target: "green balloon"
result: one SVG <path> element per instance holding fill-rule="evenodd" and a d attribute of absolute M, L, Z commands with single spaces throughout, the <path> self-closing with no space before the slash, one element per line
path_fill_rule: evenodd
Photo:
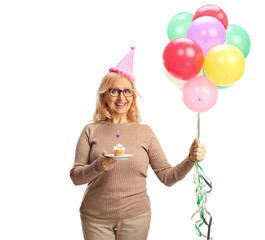
<path fill-rule="evenodd" d="M 229 24 L 226 33 L 226 43 L 229 44 L 230 44 L 240 49 L 240 50 L 243 54 L 245 58 L 247 57 L 250 51 L 251 42 L 248 33 L 241 27 L 237 25 L 233 24 Z"/>
<path fill-rule="evenodd" d="M 187 37 L 187 31 L 192 21 L 193 15 L 194 14 L 186 12 L 182 12 L 177 14 L 170 20 L 170 21 L 168 25 L 167 32 L 168 37 L 170 41 L 176 38 L 181 37 Z"/>
<path fill-rule="evenodd" d="M 234 85 L 231 85 L 223 86 L 217 85 L 217 88 L 220 89 L 225 89 L 230 87 Z"/>

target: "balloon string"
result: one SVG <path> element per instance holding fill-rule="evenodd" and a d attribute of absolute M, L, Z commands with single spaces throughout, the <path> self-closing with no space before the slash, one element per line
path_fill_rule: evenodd
<path fill-rule="evenodd" d="M 198 113 L 197 118 L 197 131 L 198 129 L 197 136 L 198 142 L 200 145 L 200 113 Z"/>
<path fill-rule="evenodd" d="M 197 159 L 195 163 L 194 176 L 194 180 L 193 180 L 196 185 L 196 190 L 197 202 L 198 210 L 191 216 L 191 220 L 198 213 L 200 213 L 200 220 L 197 220 L 195 224 L 195 229 L 197 233 L 200 237 L 202 236 L 208 240 L 211 240 L 210 233 L 211 226 L 212 222 L 212 218 L 211 214 L 207 211 L 206 206 L 207 198 L 212 190 L 212 184 L 211 180 L 207 177 L 200 165 L 199 164 Z M 198 113 L 197 120 L 197 131 L 198 129 L 197 135 L 198 143 L 200 143 L 200 113 Z M 201 233 L 200 227 L 204 224 L 208 227 L 207 236 Z M 207 187 L 208 185 L 209 189 L 207 192 L 205 189 L 206 185 Z M 207 222 L 207 218 L 209 218 L 209 222 Z"/>

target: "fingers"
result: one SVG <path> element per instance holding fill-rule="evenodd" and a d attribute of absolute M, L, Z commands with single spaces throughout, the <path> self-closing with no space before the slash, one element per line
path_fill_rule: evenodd
<path fill-rule="evenodd" d="M 104 156 L 108 153 L 107 151 L 103 151 L 101 154 L 100 161 L 101 159 L 101 163 L 103 167 L 106 171 L 113 169 L 115 164 L 118 161 L 113 157 L 108 157 Z"/>
<path fill-rule="evenodd" d="M 197 159 L 200 163 L 200 161 L 204 160 L 205 156 L 205 154 L 194 153 L 194 155 L 193 153 L 191 157 L 190 155 L 191 160 L 195 162 Z"/>
<path fill-rule="evenodd" d="M 105 160 L 105 161 L 109 161 L 107 162 L 111 163 L 118 161 L 114 158 L 112 157 L 106 157 L 105 155 L 109 153 L 105 150 L 101 153 L 101 154 Z"/>
<path fill-rule="evenodd" d="M 194 152 L 205 153 L 206 151 L 205 146 L 201 144 L 196 146 L 195 147 L 193 151 Z"/>
<path fill-rule="evenodd" d="M 107 154 L 108 152 L 107 151 L 103 151 L 102 154 L 103 156 Z"/>
<path fill-rule="evenodd" d="M 195 139 L 191 146 L 191 151 L 194 152 L 194 151 L 201 152 L 206 152 L 205 147 L 203 144 L 198 144 L 198 139 Z"/>
<path fill-rule="evenodd" d="M 195 139 L 194 140 L 192 144 L 192 146 L 196 146 L 194 145 L 198 144 L 198 139 L 197 138 Z"/>
<path fill-rule="evenodd" d="M 198 139 L 195 139 L 192 144 L 191 148 L 190 149 L 190 156 L 193 161 L 194 161 L 198 160 L 199 162 L 203 160 L 204 160 L 206 152 L 205 146 L 203 144 L 199 144 L 198 141 Z"/>
<path fill-rule="evenodd" d="M 203 153 L 194 152 L 192 155 L 196 158 L 204 158 L 205 156 L 205 154 Z"/>
<path fill-rule="evenodd" d="M 197 144 L 192 144 L 193 147 L 197 148 L 206 147 L 202 144 L 196 143 Z"/>
<path fill-rule="evenodd" d="M 197 144 L 191 147 L 194 149 L 195 151 L 195 149 L 198 150 L 205 150 L 205 145 L 201 144 Z"/>

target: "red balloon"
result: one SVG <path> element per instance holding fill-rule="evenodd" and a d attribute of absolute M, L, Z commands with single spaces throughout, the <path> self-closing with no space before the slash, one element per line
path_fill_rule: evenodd
<path fill-rule="evenodd" d="M 207 4 L 209 5 L 205 5 L 199 8 L 194 15 L 192 21 L 196 19 L 197 18 L 204 16 L 211 16 L 216 18 L 222 23 L 226 30 L 228 27 L 228 20 L 227 16 L 223 10 L 218 6 L 211 4 Z"/>
<path fill-rule="evenodd" d="M 199 45 L 190 38 L 180 37 L 181 38 L 176 38 L 169 42 L 165 48 L 163 54 L 163 63 L 168 72 L 175 77 L 184 80 L 188 80 L 193 78 L 198 75 L 202 68 L 204 60 L 204 56 L 201 49 Z"/>

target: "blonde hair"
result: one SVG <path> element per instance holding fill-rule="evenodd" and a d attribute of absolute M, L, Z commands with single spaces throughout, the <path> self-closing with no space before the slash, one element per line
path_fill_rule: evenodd
<path fill-rule="evenodd" d="M 126 76 L 124 76 L 115 72 L 108 72 L 103 78 L 97 92 L 96 107 L 95 114 L 94 112 L 93 118 L 93 122 L 99 122 L 106 121 L 110 119 L 112 119 L 112 115 L 107 104 L 104 100 L 104 96 L 114 81 Z M 138 91 L 136 89 L 134 82 L 130 80 L 131 83 L 134 90 L 133 101 L 131 106 L 127 113 L 127 117 L 129 122 L 135 122 L 140 123 L 141 119 L 137 103 L 137 99 L 138 95 L 141 99 L 142 98 Z"/>

